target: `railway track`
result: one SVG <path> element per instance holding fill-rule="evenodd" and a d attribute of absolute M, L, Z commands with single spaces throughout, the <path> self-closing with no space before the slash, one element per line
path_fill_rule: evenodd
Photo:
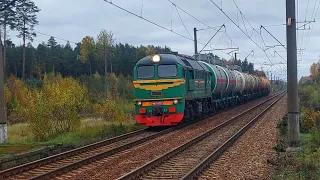
<path fill-rule="evenodd" d="M 154 160 L 119 178 L 120 179 L 191 179 L 195 178 L 211 163 L 230 146 L 265 113 L 286 94 L 285 93 L 281 93 L 255 106 L 240 114 L 217 126 L 211 129 L 191 140 Z M 263 110 L 259 109 L 263 108 Z"/>
<path fill-rule="evenodd" d="M 5 170 L 0 172 L 0 179 L 42 179 L 54 177 L 54 176 L 65 173 L 89 163 L 121 152 L 128 149 L 151 140 L 175 130 L 176 129 L 182 128 L 191 124 L 195 124 L 200 123 L 199 121 L 195 123 L 191 122 L 185 123 L 179 126 L 173 128 L 169 128 L 158 132 L 148 130 L 140 130 L 129 133 L 106 140 L 75 149 L 42 159 Z M 234 108 L 231 107 L 212 114 L 210 115 L 218 114 L 223 111 L 225 111 Z"/>
<path fill-rule="evenodd" d="M 37 179 L 52 173 L 52 174 L 61 173 L 67 170 L 72 168 L 76 168 L 82 165 L 103 157 L 107 157 L 125 150 L 142 143 L 153 139 L 174 130 L 174 128 L 168 128 L 170 129 L 161 130 L 157 132 L 146 129 L 139 130 L 119 136 L 109 139 L 78 148 L 68 151 L 52 156 L 5 170 L 0 172 L 0 179 L 4 178 L 9 179 L 25 179 L 32 178 Z"/>

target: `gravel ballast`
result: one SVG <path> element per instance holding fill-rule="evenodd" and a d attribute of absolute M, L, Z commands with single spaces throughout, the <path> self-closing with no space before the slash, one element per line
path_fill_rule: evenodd
<path fill-rule="evenodd" d="M 73 171 L 61 176 L 56 179 L 115 179 L 139 167 L 156 158 L 162 154 L 186 142 L 207 130 L 215 126 L 248 109 L 270 97 L 265 97 L 258 100 L 237 107 L 214 116 L 196 125 L 191 125 L 182 129 L 169 133 L 161 137 L 145 143 L 116 155 L 102 159 L 98 161 L 92 163 Z"/>
<path fill-rule="evenodd" d="M 276 152 L 273 148 L 276 144 L 278 135 L 277 124 L 281 118 L 285 116 L 287 110 L 286 108 L 287 96 L 284 96 L 275 106 L 271 108 L 268 113 L 249 129 L 243 136 L 239 138 L 235 144 L 222 154 L 222 156 L 216 161 L 205 171 L 200 175 L 199 179 L 229 179 L 227 180 L 236 179 L 271 179 L 272 175 L 273 169 L 271 165 L 267 163 L 268 159 L 272 159 L 276 156 Z"/>

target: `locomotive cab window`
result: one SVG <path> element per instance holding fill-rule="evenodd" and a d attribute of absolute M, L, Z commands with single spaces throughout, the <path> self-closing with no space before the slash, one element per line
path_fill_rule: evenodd
<path fill-rule="evenodd" d="M 154 76 L 154 66 L 140 66 L 139 68 L 138 66 L 137 74 L 137 78 L 153 78 Z"/>
<path fill-rule="evenodd" d="M 193 70 L 189 70 L 190 78 L 191 79 L 195 79 L 194 71 Z"/>
<path fill-rule="evenodd" d="M 160 78 L 169 77 L 173 77 L 177 76 L 177 69 L 176 65 L 159 65 L 158 68 L 158 77 Z"/>

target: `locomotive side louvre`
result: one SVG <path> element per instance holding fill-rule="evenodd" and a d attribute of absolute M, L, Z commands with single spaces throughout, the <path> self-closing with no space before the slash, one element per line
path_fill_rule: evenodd
<path fill-rule="evenodd" d="M 209 96 L 210 96 L 210 86 L 208 85 L 210 82 L 210 72 L 208 68 L 206 67 L 201 65 L 201 64 L 194 60 L 178 56 L 187 67 L 186 69 L 185 67 L 186 74 L 185 78 L 187 82 L 188 87 L 188 91 L 186 91 L 186 99 L 188 100 L 198 98 L 205 98 Z"/>

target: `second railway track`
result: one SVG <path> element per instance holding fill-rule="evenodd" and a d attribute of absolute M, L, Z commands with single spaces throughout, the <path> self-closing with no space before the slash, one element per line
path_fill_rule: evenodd
<path fill-rule="evenodd" d="M 119 178 L 121 179 L 192 179 L 197 176 L 202 170 L 222 153 L 253 124 L 276 103 L 284 96 L 284 92 L 279 95 L 265 101 L 232 118 L 225 122 L 209 130 L 197 137 L 150 162 Z M 271 100 L 275 98 L 275 100 Z"/>
<path fill-rule="evenodd" d="M 53 177 L 62 173 L 65 173 L 89 163 L 97 160 L 103 158 L 113 155 L 128 149 L 150 140 L 154 139 L 162 135 L 169 133 L 175 129 L 183 127 L 191 123 L 187 123 L 179 127 L 166 129 L 159 132 L 150 131 L 146 130 L 140 130 L 109 139 L 72 150 L 52 156 L 29 163 L 5 170 L 0 172 L 0 179 L 40 179 Z M 216 114 L 221 112 L 217 112 Z M 223 110 L 226 111 L 227 109 Z"/>

